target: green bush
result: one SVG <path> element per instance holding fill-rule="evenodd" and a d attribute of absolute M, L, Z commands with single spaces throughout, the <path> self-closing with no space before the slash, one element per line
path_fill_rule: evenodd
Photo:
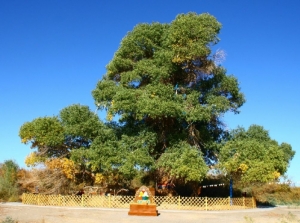
<path fill-rule="evenodd" d="M 0 165 L 0 196 L 2 200 L 7 201 L 17 201 L 18 199 L 19 190 L 17 186 L 17 172 L 19 168 L 17 164 L 13 161 L 12 160 L 8 160 L 1 164 Z"/>

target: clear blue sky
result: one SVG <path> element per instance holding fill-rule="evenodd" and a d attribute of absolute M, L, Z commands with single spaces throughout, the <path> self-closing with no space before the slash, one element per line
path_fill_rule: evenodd
<path fill-rule="evenodd" d="M 182 1 L 156 0 L 147 1 L 129 0 L 125 1 L 117 0 L 105 1 L 53 0 L 49 1 L 31 0 L 0 0 L 0 162 L 13 158 L 21 167 L 25 167 L 24 160 L 31 147 L 21 144 L 18 132 L 21 125 L 38 117 L 57 115 L 62 108 L 75 103 L 89 105 L 92 110 L 96 109 L 90 92 L 95 88 L 97 82 L 105 72 L 105 67 L 112 58 L 122 38 L 138 23 L 147 23 L 156 22 L 169 23 L 180 13 L 194 12 L 199 13 L 207 12 L 215 16 L 223 25 L 220 35 L 221 40 L 217 47 L 226 51 L 227 57 L 223 65 L 227 68 L 228 74 L 233 74 L 239 79 L 241 90 L 246 96 L 247 101 L 238 115 L 225 115 L 224 120 L 230 130 L 240 125 L 247 128 L 252 124 L 261 125 L 269 131 L 271 137 L 279 142 L 286 142 L 291 144 L 296 153 L 288 171 L 288 176 L 295 182 L 300 183 L 300 142 L 299 119 L 300 109 L 299 90 L 300 78 L 298 66 L 300 59 L 300 0 L 186 0 Z"/>

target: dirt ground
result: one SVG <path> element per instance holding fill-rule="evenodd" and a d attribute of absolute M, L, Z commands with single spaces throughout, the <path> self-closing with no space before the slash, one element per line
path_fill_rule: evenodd
<path fill-rule="evenodd" d="M 159 211 L 159 216 L 155 217 L 132 216 L 128 216 L 128 209 L 114 209 L 92 208 L 77 208 L 55 207 L 50 207 L 26 205 L 19 203 L 0 203 L 0 223 L 7 217 L 10 217 L 20 223 L 97 223 L 104 223 L 108 222 L 117 223 L 153 223 L 160 222 L 183 223 L 197 223 L 201 222 L 210 223 L 248 223 L 252 222 L 257 223 L 269 223 L 300 222 L 300 207 L 286 207 L 264 208 L 258 208 L 249 210 L 229 211 L 177 211 L 163 210 Z"/>

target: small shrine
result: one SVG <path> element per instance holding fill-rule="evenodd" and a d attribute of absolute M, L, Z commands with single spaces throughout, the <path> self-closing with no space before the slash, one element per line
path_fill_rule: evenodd
<path fill-rule="evenodd" d="M 149 188 L 145 186 L 141 186 L 136 192 L 135 197 L 132 203 L 130 203 L 130 209 L 128 213 L 128 215 L 148 216 L 158 216 L 158 213 L 156 209 L 156 205 L 153 197 L 155 194 L 155 190 L 151 188 L 149 190 Z"/>

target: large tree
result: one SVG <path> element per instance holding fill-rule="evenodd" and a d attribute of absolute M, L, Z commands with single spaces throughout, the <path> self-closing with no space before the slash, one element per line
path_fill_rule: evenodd
<path fill-rule="evenodd" d="M 98 107 L 107 111 L 107 120 L 111 121 L 114 117 L 119 120 L 119 125 L 113 125 L 113 134 L 105 134 L 95 139 L 91 147 L 91 162 L 103 171 L 111 169 L 118 170 L 129 177 L 134 175 L 139 170 L 155 170 L 162 175 L 187 181 L 198 181 L 205 177 L 207 170 L 207 166 L 215 163 L 218 150 L 216 143 L 220 141 L 224 134 L 224 126 L 221 119 L 222 115 L 229 111 L 236 113 L 245 100 L 239 88 L 237 79 L 231 75 L 227 75 L 225 70 L 218 62 L 219 53 L 213 53 L 212 48 L 219 40 L 218 35 L 222 25 L 212 16 L 208 14 L 202 14 L 188 13 L 179 15 L 169 24 L 154 23 L 150 24 L 139 24 L 122 39 L 120 46 L 113 58 L 107 66 L 107 72 L 94 90 L 93 96 Z"/>
<path fill-rule="evenodd" d="M 243 182 L 266 182 L 285 173 L 289 162 L 295 153 L 289 144 L 284 143 L 280 145 L 269 137 L 268 132 L 258 126 L 252 126 L 247 131 L 240 128 L 228 134 L 222 121 L 222 115 L 228 112 L 238 113 L 245 100 L 243 95 L 240 91 L 237 79 L 231 75 L 227 75 L 225 68 L 221 66 L 222 51 L 213 52 L 214 45 L 218 43 L 221 25 L 212 15 L 189 13 L 178 15 L 175 20 L 168 24 L 155 23 L 138 25 L 122 39 L 120 46 L 107 66 L 107 72 L 99 82 L 92 93 L 97 107 L 107 112 L 107 122 L 103 123 L 87 106 L 75 105 L 64 108 L 58 116 L 38 118 L 23 124 L 19 134 L 23 143 L 30 143 L 35 150 L 27 159 L 27 164 L 45 163 L 50 172 L 60 170 L 57 176 L 80 182 L 118 184 L 127 183 L 135 177 L 159 181 L 163 179 L 195 183 L 206 177 L 209 168 L 218 165 L 222 172 Z"/>

